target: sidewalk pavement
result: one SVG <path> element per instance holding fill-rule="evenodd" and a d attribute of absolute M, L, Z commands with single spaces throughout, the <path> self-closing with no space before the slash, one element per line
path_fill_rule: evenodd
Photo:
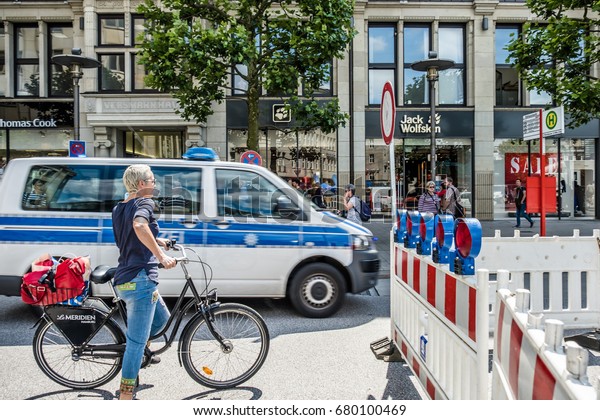
<path fill-rule="evenodd" d="M 373 218 L 370 222 L 362 224 L 371 230 L 375 239 L 375 245 L 379 253 L 380 263 L 379 281 L 377 286 L 372 290 L 365 292 L 371 294 L 375 294 L 384 296 L 389 295 L 390 265 L 390 232 L 392 228 L 392 221 L 390 217 L 385 218 Z M 546 236 L 573 236 L 575 230 L 579 230 L 579 236 L 592 236 L 595 230 L 600 230 L 600 220 L 590 219 L 568 219 L 546 218 Z M 522 227 L 529 224 L 525 219 L 521 228 L 514 228 L 515 218 L 508 218 L 491 221 L 480 221 L 482 228 L 482 233 L 483 237 L 495 237 L 497 230 L 502 237 L 513 237 L 518 229 L 520 237 L 530 237 L 540 234 L 540 219 L 535 217 L 533 228 Z"/>

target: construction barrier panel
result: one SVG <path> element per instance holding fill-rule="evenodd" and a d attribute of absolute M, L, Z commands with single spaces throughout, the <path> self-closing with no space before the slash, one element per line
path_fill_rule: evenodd
<path fill-rule="evenodd" d="M 529 310 L 530 290 L 518 289 L 515 294 L 507 289 L 500 289 L 497 293 L 496 307 L 498 308 L 497 328 L 494 337 L 494 345 L 492 373 L 492 399 L 527 400 L 558 400 L 585 399 L 594 400 L 598 398 L 597 392 L 588 381 L 587 372 L 589 355 L 587 350 L 572 342 L 563 343 L 564 324 L 557 320 L 543 321 L 544 315 L 533 313 Z"/>
<path fill-rule="evenodd" d="M 572 237 L 520 237 L 520 231 L 515 231 L 514 237 L 502 237 L 499 231 L 492 237 L 483 238 L 481 250 L 476 260 L 476 266 L 490 271 L 490 302 L 495 303 L 497 273 L 501 270 L 508 270 L 510 274 L 510 281 L 507 288 L 513 291 L 520 289 L 527 289 L 531 291 L 531 310 L 544 314 L 546 318 L 561 320 L 567 328 L 600 328 L 600 230 L 594 230 L 593 235 L 588 237 L 579 236 L 579 231 L 575 230 Z M 490 328 L 495 329 L 494 307 L 491 307 Z"/>
<path fill-rule="evenodd" d="M 393 247 L 391 297 L 391 312 L 393 341 L 421 383 L 431 399 L 487 399 L 489 392 L 489 331 L 488 274 L 486 270 L 479 270 L 475 275 L 457 275 L 448 269 L 448 264 L 434 263 L 431 255 L 419 255 L 417 251 L 394 242 L 392 237 Z M 409 238 L 408 243 L 417 246 Z"/>
<path fill-rule="evenodd" d="M 499 317 L 495 295 L 498 283 L 513 290 L 526 286 L 532 295 L 532 310 L 546 316 L 557 313 L 572 326 L 583 328 L 600 326 L 598 271 L 598 233 L 587 239 L 584 246 L 578 247 L 575 240 L 562 242 L 559 238 L 529 238 L 527 245 L 521 246 L 519 236 L 512 238 L 501 238 L 497 233 L 492 244 L 487 243 L 488 238 L 481 238 L 481 224 L 475 219 L 455 219 L 446 215 L 433 217 L 415 212 L 399 211 L 395 229 L 391 232 L 391 340 L 404 358 L 431 399 L 467 399 L 510 398 L 513 394 L 499 391 L 493 395 L 489 371 L 489 353 L 491 333 L 499 326 L 493 324 Z M 509 378 L 525 383 L 533 378 L 531 370 L 523 369 L 520 373 L 513 365 Z M 552 398 L 578 398 L 589 395 L 557 391 Z M 579 259 L 580 267 L 555 262 L 563 258 Z M 554 389 L 561 390 L 567 386 L 560 377 L 555 380 Z M 515 393 L 514 398 L 534 399 L 533 393 Z M 512 259 L 520 264 L 507 264 L 509 271 L 501 263 Z M 509 270 L 514 266 L 518 267 L 516 274 Z M 504 381 L 495 376 L 494 380 L 500 384 Z M 551 265 L 543 263 L 552 259 Z M 535 251 L 537 244 L 543 245 Z M 576 232 L 573 238 L 580 238 Z"/>

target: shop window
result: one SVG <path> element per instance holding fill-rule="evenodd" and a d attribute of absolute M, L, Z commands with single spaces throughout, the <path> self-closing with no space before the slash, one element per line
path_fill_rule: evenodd
<path fill-rule="evenodd" d="M 183 151 L 183 137 L 181 132 L 157 131 L 129 131 L 125 133 L 125 157 L 142 157 L 162 159 L 181 158 Z"/>
<path fill-rule="evenodd" d="M 10 135 L 10 142 L 5 142 L 10 144 L 9 155 L 11 159 L 30 157 L 43 157 L 48 156 L 52 157 L 67 156 L 69 140 L 73 139 L 71 130 L 46 129 L 30 130 L 11 129 L 9 133 Z M 72 120 L 67 120 L 72 123 Z"/>
<path fill-rule="evenodd" d="M 395 82 L 396 66 L 396 32 L 395 25 L 371 24 L 368 30 L 368 48 L 369 65 L 368 74 L 369 79 L 368 89 L 369 105 L 380 105 L 381 101 L 381 94 L 384 84 L 388 81 Z"/>

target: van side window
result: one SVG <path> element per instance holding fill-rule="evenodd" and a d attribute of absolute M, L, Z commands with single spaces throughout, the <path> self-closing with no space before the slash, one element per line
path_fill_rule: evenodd
<path fill-rule="evenodd" d="M 218 216 L 245 217 L 264 217 L 283 218 L 277 210 L 278 198 L 286 195 L 270 182 L 259 175 L 252 172 L 237 170 L 231 170 L 217 169 L 216 174 Z"/>
<path fill-rule="evenodd" d="M 22 202 L 23 210 L 36 210 L 86 212 L 101 212 L 100 185 L 103 168 L 98 166 L 54 165 L 39 165 L 31 168 L 25 184 Z"/>
<path fill-rule="evenodd" d="M 173 215 L 197 215 L 200 211 L 200 206 L 202 194 L 201 181 L 201 168 L 187 168 L 165 167 L 150 165 L 156 180 L 155 189 L 156 214 L 161 214 L 164 218 Z M 109 212 L 119 202 L 124 200 L 126 191 L 122 179 L 126 166 L 113 167 L 109 179 L 110 184 L 107 190 L 112 191 L 109 203 Z"/>

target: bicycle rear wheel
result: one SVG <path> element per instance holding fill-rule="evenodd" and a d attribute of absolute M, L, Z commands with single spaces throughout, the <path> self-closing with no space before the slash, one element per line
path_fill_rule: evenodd
<path fill-rule="evenodd" d="M 270 341 L 268 329 L 262 317 L 254 310 L 244 305 L 232 303 L 222 305 L 213 311 L 213 319 L 211 323 L 214 328 L 224 339 L 226 346 L 222 346 L 215 338 L 209 329 L 203 316 L 199 315 L 187 326 L 182 339 L 182 344 L 180 348 L 183 364 L 187 372 L 195 381 L 209 388 L 218 389 L 230 388 L 238 385 L 250 379 L 262 366 L 268 353 Z"/>
<path fill-rule="evenodd" d="M 125 340 L 121 331 L 117 326 L 110 322 L 103 325 L 87 346 L 73 346 L 53 322 L 46 320 L 38 327 L 33 340 L 33 349 L 36 362 L 44 374 L 57 383 L 63 386 L 75 389 L 91 389 L 105 384 L 114 378 L 121 370 L 122 355 L 114 351 L 93 351 L 94 345 L 124 344 Z"/>

